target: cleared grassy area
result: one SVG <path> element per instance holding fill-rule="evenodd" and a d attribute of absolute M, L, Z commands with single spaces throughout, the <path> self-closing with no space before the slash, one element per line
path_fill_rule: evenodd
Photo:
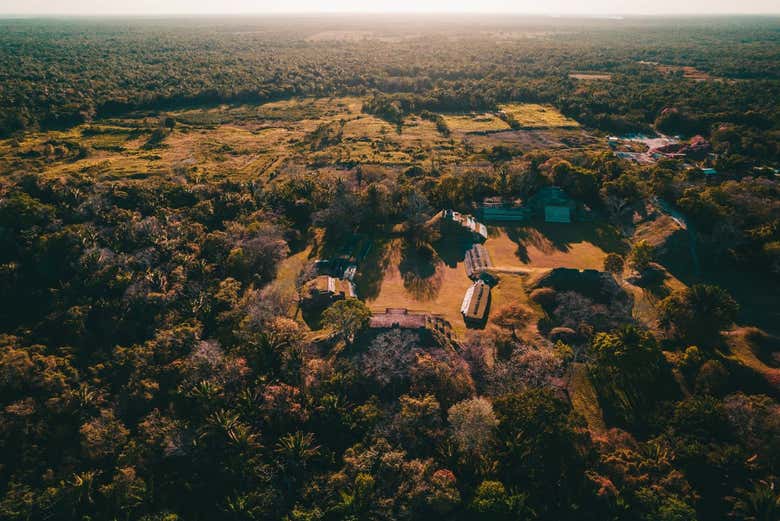
<path fill-rule="evenodd" d="M 460 313 L 460 305 L 467 289 L 473 282 L 468 278 L 462 261 L 453 264 L 445 261 L 439 253 L 435 252 L 430 258 L 417 254 L 406 247 L 401 239 L 395 239 L 377 246 L 363 263 L 357 285 L 358 294 L 372 310 L 383 311 L 387 308 L 404 308 L 443 315 L 452 325 L 455 333 L 461 335 L 465 333 L 466 327 Z"/>
<path fill-rule="evenodd" d="M 409 152 L 423 153 L 425 158 L 429 158 L 432 153 L 438 161 L 450 159 L 454 160 L 462 156 L 463 151 L 460 140 L 451 139 L 440 134 L 434 122 L 414 116 L 406 119 L 403 124 L 401 134 L 392 136 L 403 149 Z"/>
<path fill-rule="evenodd" d="M 778 392 L 780 392 L 780 368 L 771 366 L 764 362 L 757 354 L 759 347 L 753 339 L 761 335 L 761 332 L 755 328 L 746 328 L 738 328 L 725 334 L 726 343 L 730 349 L 732 357 L 762 376 Z M 776 337 L 774 340 L 776 346 L 780 344 Z"/>
<path fill-rule="evenodd" d="M 568 389 L 570 399 L 574 410 L 582 414 L 586 421 L 592 436 L 603 435 L 607 429 L 596 391 L 590 379 L 587 367 L 584 363 L 573 363 L 571 370 L 571 374 Z"/>
<path fill-rule="evenodd" d="M 652 220 L 639 224 L 634 232 L 633 239 L 636 242 L 645 241 L 655 248 L 663 246 L 670 237 L 677 233 L 684 232 L 684 229 L 681 224 L 668 215 L 662 215 Z"/>
<path fill-rule="evenodd" d="M 356 141 L 341 143 L 328 148 L 322 152 L 309 154 L 309 163 L 321 165 L 336 163 L 347 163 L 358 162 L 368 164 L 408 164 L 413 161 L 412 156 L 398 149 L 397 145 L 381 145 L 373 141 Z"/>
<path fill-rule="evenodd" d="M 298 316 L 298 291 L 296 283 L 299 275 L 310 260 L 312 251 L 312 245 L 297 253 L 290 256 L 280 263 L 277 271 L 277 275 L 273 282 L 269 285 L 269 289 L 283 297 L 283 301 L 288 303 L 287 314 L 290 318 Z M 299 322 L 304 323 L 301 319 Z"/>
<path fill-rule="evenodd" d="M 212 126 L 232 122 L 246 122 L 261 119 L 288 121 L 296 121 L 342 115 L 359 114 L 362 108 L 362 98 L 356 97 L 335 97 L 333 98 L 294 98 L 256 105 L 247 104 L 243 105 L 221 105 L 214 107 L 204 107 L 173 112 L 171 115 L 184 124 L 199 126 Z"/>
<path fill-rule="evenodd" d="M 287 99 L 258 105 L 222 105 L 198 107 L 151 116 L 144 114 L 101 120 L 62 131 L 32 132 L 10 139 L 0 140 L 0 174 L 25 171 L 38 171 L 47 176 L 71 175 L 139 179 L 156 176 L 273 180 L 302 168 L 347 167 L 359 163 L 402 170 L 412 164 L 434 167 L 469 168 L 484 160 L 480 153 L 497 145 L 505 145 L 521 150 L 587 146 L 592 138 L 580 129 L 511 130 L 507 123 L 492 113 L 452 114 L 444 116 L 453 134 L 442 135 L 435 123 L 416 116 L 407 117 L 400 128 L 372 115 L 361 113 L 363 98 L 357 97 Z M 340 129 L 338 139 L 312 151 L 311 135 L 323 124 Z M 151 139 L 162 118 L 169 116 L 175 120 L 175 128 L 156 143 Z"/>
<path fill-rule="evenodd" d="M 569 76 L 570 78 L 579 80 L 584 81 L 602 81 L 611 80 L 612 76 L 608 73 L 586 73 L 570 73 Z"/>
<path fill-rule="evenodd" d="M 503 112 L 521 128 L 570 128 L 579 127 L 579 123 L 572 119 L 566 117 L 553 107 L 530 103 L 520 104 L 502 104 L 498 107 Z"/>
<path fill-rule="evenodd" d="M 481 114 L 455 115 L 442 115 L 443 118 L 451 132 L 468 133 L 475 133 L 496 132 L 511 129 L 508 124 L 496 116 L 487 113 Z"/>
<path fill-rule="evenodd" d="M 658 319 L 658 311 L 657 307 L 660 301 L 674 291 L 684 289 L 686 285 L 669 272 L 664 270 L 663 278 L 659 284 L 649 287 L 642 287 L 636 286 L 618 277 L 618 279 L 623 289 L 629 293 L 633 298 L 633 302 L 632 317 L 646 327 L 660 333 Z"/>
<path fill-rule="evenodd" d="M 684 78 L 695 81 L 704 81 L 712 79 L 714 78 L 707 73 L 692 66 L 685 66 L 661 64 L 653 62 L 639 62 L 648 65 L 654 66 L 661 74 L 670 74 L 682 72 Z"/>
<path fill-rule="evenodd" d="M 488 149 L 498 145 L 502 145 L 519 152 L 524 152 L 541 149 L 603 148 L 603 143 L 581 128 L 530 128 L 515 130 L 511 130 L 488 134 L 468 134 L 467 139 L 475 149 Z"/>
<path fill-rule="evenodd" d="M 545 314 L 536 304 L 529 300 L 526 288 L 528 286 L 529 276 L 525 274 L 505 272 L 494 270 L 488 270 L 491 275 L 498 279 L 498 284 L 492 288 L 491 297 L 490 317 L 495 316 L 495 313 L 510 304 L 520 304 L 526 307 L 533 315 L 524 329 L 515 332 L 521 340 L 531 343 L 538 340 L 539 333 L 536 322 Z"/>
<path fill-rule="evenodd" d="M 486 246 L 496 267 L 517 267 L 548 268 L 563 267 L 583 269 L 603 269 L 603 262 L 608 252 L 621 251 L 624 247 L 616 231 L 609 226 L 592 223 L 539 223 L 532 225 L 497 227 L 491 227 Z"/>
<path fill-rule="evenodd" d="M 374 116 L 370 115 L 361 115 L 347 121 L 343 128 L 343 137 L 345 140 L 352 139 L 373 139 L 392 138 L 396 133 L 395 128 L 385 121 Z"/>

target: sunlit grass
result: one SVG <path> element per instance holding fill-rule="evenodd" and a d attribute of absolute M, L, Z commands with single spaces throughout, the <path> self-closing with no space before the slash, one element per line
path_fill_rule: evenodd
<path fill-rule="evenodd" d="M 522 128 L 570 128 L 577 127 L 580 125 L 576 121 L 563 115 L 554 107 L 531 103 L 513 103 L 500 105 L 499 108 L 503 112 L 513 121 L 515 126 Z"/>

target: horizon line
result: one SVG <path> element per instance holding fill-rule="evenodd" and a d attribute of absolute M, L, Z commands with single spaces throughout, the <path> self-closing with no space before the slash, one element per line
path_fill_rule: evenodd
<path fill-rule="evenodd" d="M 156 12 L 138 13 L 131 12 L 121 13 L 106 12 L 86 13 L 9 13 L 0 12 L 0 18 L 98 18 L 102 17 L 115 18 L 129 17 L 148 18 L 173 17 L 240 17 L 244 16 L 263 17 L 304 16 L 351 16 L 374 15 L 423 16 L 435 15 L 440 16 L 456 16 L 460 15 L 479 16 L 506 16 L 552 18 L 586 18 L 594 19 L 639 17 L 644 18 L 660 17 L 677 18 L 710 18 L 758 16 L 763 17 L 780 17 L 780 12 L 728 12 L 703 14 L 699 12 L 663 12 L 653 13 L 631 12 L 617 12 L 591 13 L 571 11 L 554 12 L 488 11 L 455 10 L 451 11 L 430 10 L 426 11 L 410 11 L 376 10 L 378 11 L 265 11 L 195 12 Z"/>

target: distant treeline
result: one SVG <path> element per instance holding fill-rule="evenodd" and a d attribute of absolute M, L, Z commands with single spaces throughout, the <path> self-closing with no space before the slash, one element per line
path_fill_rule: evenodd
<path fill-rule="evenodd" d="M 393 122 L 408 113 L 425 110 L 436 112 L 491 109 L 501 101 L 549 102 L 585 125 L 611 132 L 647 131 L 665 108 L 676 108 L 679 118 L 660 122 L 664 131 L 683 134 L 709 133 L 714 126 L 730 123 L 763 130 L 777 128 L 780 81 L 779 21 L 769 18 L 744 18 L 732 20 L 687 20 L 609 23 L 583 20 L 580 24 L 553 25 L 553 21 L 494 20 L 477 31 L 464 21 L 412 29 L 371 27 L 370 21 L 343 21 L 346 28 L 381 35 L 381 39 L 308 40 L 315 28 L 304 21 L 259 19 L 243 22 L 222 20 L 211 29 L 192 20 L 104 21 L 7 20 L 0 23 L 0 135 L 7 136 L 26 129 L 68 127 L 97 118 L 127 115 L 136 111 L 172 110 L 180 107 L 226 103 L 259 103 L 287 97 L 382 93 L 394 95 L 389 101 L 376 96 L 366 109 Z M 700 82 L 684 79 L 681 73 L 664 73 L 642 61 L 694 67 L 720 79 Z M 610 72 L 610 81 L 579 81 L 568 76 L 582 70 Z M 319 29 L 340 30 L 339 22 L 331 19 Z M 503 38 L 506 33 L 524 37 Z"/>

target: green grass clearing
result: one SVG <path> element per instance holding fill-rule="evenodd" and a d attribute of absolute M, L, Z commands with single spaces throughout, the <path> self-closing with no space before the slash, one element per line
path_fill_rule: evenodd
<path fill-rule="evenodd" d="M 537 223 L 538 224 L 501 227 L 489 227 L 490 233 L 486 245 L 495 267 L 546 268 L 566 267 L 570 268 L 602 270 L 604 259 L 609 252 L 620 252 L 626 249 L 617 231 L 610 226 L 593 223 Z"/>
<path fill-rule="evenodd" d="M 555 107 L 531 103 L 514 103 L 510 104 L 504 104 L 499 106 L 500 110 L 509 117 L 509 119 L 521 128 L 570 128 L 579 127 L 579 123 L 574 120 L 563 115 Z"/>
<path fill-rule="evenodd" d="M 496 116 L 488 113 L 480 114 L 456 115 L 442 115 L 443 118 L 451 132 L 468 133 L 476 133 L 497 132 L 511 129 L 508 124 Z"/>

